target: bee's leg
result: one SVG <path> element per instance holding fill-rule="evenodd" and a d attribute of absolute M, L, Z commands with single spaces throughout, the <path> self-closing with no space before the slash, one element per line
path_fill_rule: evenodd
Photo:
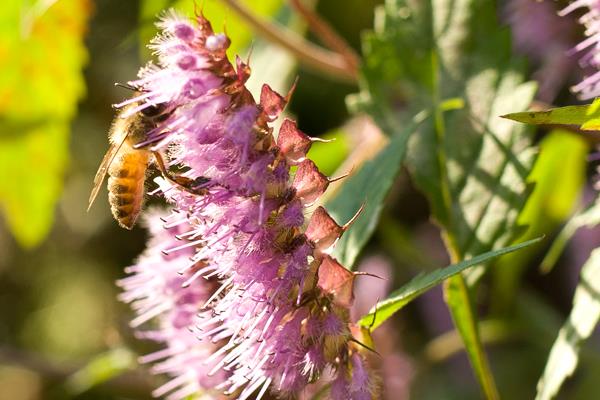
<path fill-rule="evenodd" d="M 178 185 L 184 190 L 190 193 L 198 195 L 204 194 L 206 191 L 206 189 L 196 189 L 193 187 L 196 181 L 189 178 L 178 175 L 175 175 L 169 172 L 160 153 L 156 151 L 152 152 L 154 156 L 160 171 L 163 176 L 172 183 Z"/>

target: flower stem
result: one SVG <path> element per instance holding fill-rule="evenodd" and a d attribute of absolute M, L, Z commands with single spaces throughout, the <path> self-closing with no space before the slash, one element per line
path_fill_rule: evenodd
<path fill-rule="evenodd" d="M 310 28 L 321 40 L 325 44 L 332 50 L 340 54 L 345 60 L 348 66 L 355 70 L 357 69 L 360 62 L 360 57 L 340 35 L 328 23 L 312 10 L 305 6 L 302 0 L 289 0 L 292 6 L 307 22 Z"/>
<path fill-rule="evenodd" d="M 333 78 L 347 82 L 356 83 L 357 79 L 357 68 L 347 64 L 345 57 L 337 53 L 311 43 L 295 33 L 288 30 L 274 23 L 265 20 L 257 16 L 246 7 L 235 0 L 222 0 L 228 5 L 260 34 L 269 40 L 281 46 L 289 51 L 297 58 L 299 62 L 318 71 L 326 74 Z"/>

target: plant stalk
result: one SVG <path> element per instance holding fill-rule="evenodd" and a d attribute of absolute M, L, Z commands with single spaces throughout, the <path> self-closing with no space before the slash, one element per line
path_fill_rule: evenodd
<path fill-rule="evenodd" d="M 229 6 L 260 34 L 270 41 L 279 45 L 290 52 L 297 58 L 299 62 L 317 71 L 322 72 L 335 79 L 349 83 L 357 83 L 358 75 L 357 70 L 348 65 L 344 57 L 337 53 L 316 45 L 309 42 L 299 35 L 280 26 L 257 16 L 248 8 L 235 0 L 222 0 Z"/>

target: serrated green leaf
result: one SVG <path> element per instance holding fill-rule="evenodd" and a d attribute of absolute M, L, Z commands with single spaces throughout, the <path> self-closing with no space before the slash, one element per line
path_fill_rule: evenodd
<path fill-rule="evenodd" d="M 481 253 L 507 244 L 513 236 L 516 219 L 526 200 L 529 188 L 526 179 L 532 168 L 536 152 L 527 128 L 497 117 L 514 108 L 527 108 L 535 91 L 535 84 L 523 82 L 523 64 L 512 57 L 508 32 L 500 28 L 496 19 L 496 9 L 491 2 L 472 0 L 453 1 L 437 0 L 408 3 L 402 0 L 388 0 L 384 8 L 377 11 L 376 31 L 365 36 L 362 94 L 349 100 L 353 108 L 369 112 L 384 132 L 390 132 L 406 123 L 410 116 L 423 109 L 431 110 L 430 115 L 410 141 L 407 164 L 419 188 L 427 195 L 436 219 L 453 239 L 455 249 L 461 258 Z M 397 108 L 397 103 L 409 101 L 405 109 Z M 448 111 L 448 103 L 457 105 Z"/>
<path fill-rule="evenodd" d="M 381 301 L 366 315 L 360 318 L 359 324 L 374 330 L 393 315 L 413 300 L 430 289 L 441 283 L 445 280 L 471 267 L 483 264 L 495 258 L 524 248 L 540 241 L 542 238 L 537 238 L 516 245 L 482 254 L 467 260 L 424 274 L 418 275 L 406 284 L 392 293 L 386 300 Z"/>
<path fill-rule="evenodd" d="M 532 111 L 512 113 L 501 116 L 501 117 L 523 123 L 535 125 L 561 125 L 576 126 L 583 130 L 600 130 L 600 100 L 596 99 L 592 104 L 561 107 L 542 111 Z"/>
<path fill-rule="evenodd" d="M 575 292 L 572 309 L 568 319 L 561 328 L 551 351 L 544 371 L 538 383 L 536 400 L 548 400 L 554 398 L 564 382 L 574 371 L 578 363 L 578 355 L 581 345 L 592 333 L 600 317 L 600 300 L 599 296 L 600 290 L 600 248 L 596 248 L 581 270 L 580 281 Z"/>
<path fill-rule="evenodd" d="M 416 121 L 391 138 L 390 142 L 371 160 L 365 162 L 360 170 L 345 180 L 337 195 L 324 205 L 331 216 L 339 223 L 347 223 L 364 204 L 364 209 L 348 230 L 344 234 L 337 244 L 333 255 L 347 268 L 352 269 L 357 256 L 376 228 L 383 206 L 383 202 L 393 183 L 402 163 L 405 154 L 407 141 L 416 128 Z"/>
<path fill-rule="evenodd" d="M 62 190 L 62 178 L 68 162 L 69 124 L 76 112 L 77 101 L 83 96 L 85 89 L 82 68 L 88 57 L 83 42 L 91 6 L 89 0 L 62 0 L 55 2 L 9 2 L 0 9 L 0 122 L 0 204 L 10 229 L 17 240 L 25 248 L 35 246 L 46 236 L 52 224 L 55 204 Z"/>
<path fill-rule="evenodd" d="M 523 82 L 524 63 L 513 58 L 509 32 L 499 27 L 494 2 L 479 0 L 435 0 L 412 2 L 401 0 L 389 0 L 376 13 L 375 32 L 365 36 L 361 86 L 362 92 L 350 100 L 349 105 L 359 111 L 368 112 L 384 132 L 390 132 L 420 110 L 430 110 L 431 117 L 424 122 L 409 143 L 407 163 L 416 184 L 427 196 L 435 219 L 440 225 L 452 259 L 458 261 L 505 246 L 512 241 L 517 232 L 516 220 L 526 200 L 530 188 L 526 180 L 534 162 L 536 151 L 526 127 L 497 117 L 517 109 L 527 109 L 535 93 L 535 84 Z M 483 271 L 482 267 L 469 270 L 469 286 L 462 275 L 455 276 L 447 282 L 446 299 L 458 329 L 462 333 L 470 359 L 487 398 L 497 397 L 490 371 L 478 338 L 475 314 L 471 308 L 468 287 L 477 282 Z M 448 99 L 463 99 L 465 107 L 448 110 Z"/>

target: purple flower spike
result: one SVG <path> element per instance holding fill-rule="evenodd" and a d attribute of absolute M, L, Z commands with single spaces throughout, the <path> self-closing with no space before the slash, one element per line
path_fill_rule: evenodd
<path fill-rule="evenodd" d="M 188 263 L 189 256 L 194 253 L 188 248 L 170 255 L 164 255 L 160 249 L 176 244 L 176 236 L 185 230 L 184 225 L 168 230 L 163 228 L 161 221 L 163 213 L 156 211 L 150 211 L 145 218 L 151 234 L 147 250 L 140 256 L 135 265 L 127 269 L 129 276 L 117 282 L 125 290 L 119 297 L 122 301 L 130 303 L 138 316 L 130 324 L 137 329 L 136 336 L 163 344 L 165 348 L 140 358 L 142 363 L 155 363 L 152 372 L 170 375 L 172 379 L 154 392 L 154 396 L 170 399 L 182 399 L 191 394 L 209 390 L 219 381 L 223 379 L 224 375 L 211 377 L 207 374 L 212 367 L 204 362 L 216 349 L 214 345 L 198 342 L 191 331 L 195 324 L 199 306 L 203 304 L 213 290 L 214 283 L 208 282 L 186 289 L 182 288 L 182 283 L 186 278 L 177 272 Z M 138 328 L 152 319 L 158 323 L 154 329 L 143 330 Z"/>
<path fill-rule="evenodd" d="M 154 394 L 176 399 L 194 390 L 210 388 L 237 399 L 261 399 L 267 391 L 280 396 L 294 396 L 319 379 L 325 370 L 345 371 L 366 382 L 369 378 L 364 360 L 358 353 L 366 351 L 353 340 L 349 309 L 352 303 L 354 275 L 327 254 L 347 227 L 338 225 L 320 206 L 308 223 L 305 217 L 308 207 L 318 200 L 331 181 L 305 156 L 313 140 L 299 130 L 293 121 L 285 121 L 280 130 L 279 142 L 274 139 L 271 123 L 279 116 L 289 101 L 293 89 L 284 97 L 265 85 L 258 104 L 245 87 L 251 69 L 237 57 L 235 68 L 224 55 L 230 41 L 223 35 L 215 34 L 207 20 L 198 15 L 196 26 L 171 13 L 160 24 L 162 32 L 152 46 L 158 52 L 158 65 L 144 68 L 135 84 L 141 94 L 137 99 L 143 108 L 161 102 L 173 111 L 146 143 L 162 154 L 172 169 L 180 171 L 175 179 L 156 178 L 159 187 L 154 193 L 166 199 L 175 208 L 169 216 L 149 216 L 153 237 L 146 252 L 129 271 L 132 275 L 119 283 L 125 290 L 122 299 L 132 304 L 138 315 L 134 325 L 157 318 L 163 329 L 142 335 L 166 343 L 167 349 L 144 358 L 148 363 L 160 360 L 153 370 L 170 374 L 176 378 Z M 355 399 L 376 398 L 374 385 L 359 388 L 345 385 Z M 333 394 L 333 400 L 348 399 Z M 292 165 L 298 165 L 295 173 L 290 172 Z"/>
<path fill-rule="evenodd" d="M 581 54 L 580 63 L 582 67 L 590 67 L 595 71 L 572 89 L 583 100 L 591 99 L 600 96 L 600 0 L 576 0 L 571 3 L 558 14 L 564 16 L 578 9 L 582 8 L 586 9 L 585 14 L 578 20 L 585 28 L 585 34 L 587 38 L 575 47 L 572 52 Z"/>

